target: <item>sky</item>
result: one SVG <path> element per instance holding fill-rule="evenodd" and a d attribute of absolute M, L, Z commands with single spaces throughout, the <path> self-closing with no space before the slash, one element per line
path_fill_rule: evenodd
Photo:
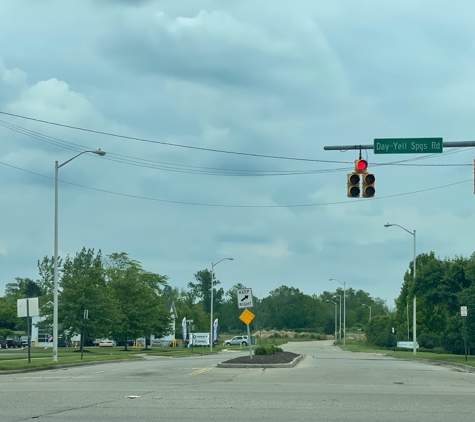
<path fill-rule="evenodd" d="M 445 148 L 442 154 L 376 154 L 370 149 L 361 151 L 377 181 L 375 198 L 347 198 L 347 178 L 360 152 L 356 150 L 324 151 L 324 146 L 372 145 L 375 138 L 442 137 L 444 141 L 473 141 L 473 119 L 475 108 L 475 4 L 464 0 L 398 1 L 209 0 L 127 1 L 2 0 L 0 10 L 0 292 L 17 277 L 38 278 L 37 261 L 54 253 L 54 162 L 64 163 L 79 152 L 100 149 L 107 155 L 83 154 L 59 169 L 59 256 L 74 255 L 84 247 L 108 253 L 126 252 L 147 270 L 168 276 L 170 285 L 184 289 L 197 271 L 213 267 L 225 291 L 240 282 L 260 298 L 281 285 L 293 286 L 310 295 L 337 289 L 343 281 L 347 288 L 360 289 L 385 300 L 392 308 L 413 255 L 413 236 L 396 226 L 385 228 L 386 223 L 397 224 L 416 234 L 417 253 L 433 252 L 440 257 L 470 256 L 474 252 L 473 235 L 475 230 L 473 148 Z"/>

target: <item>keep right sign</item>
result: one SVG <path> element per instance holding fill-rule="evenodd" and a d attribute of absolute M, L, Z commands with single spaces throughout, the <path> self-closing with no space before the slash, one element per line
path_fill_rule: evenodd
<path fill-rule="evenodd" d="M 237 292 L 238 309 L 253 307 L 253 300 L 252 289 L 248 288 L 244 288 L 242 289 L 238 289 Z"/>

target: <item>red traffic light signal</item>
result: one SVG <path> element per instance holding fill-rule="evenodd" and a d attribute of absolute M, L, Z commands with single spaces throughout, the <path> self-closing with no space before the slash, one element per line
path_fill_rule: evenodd
<path fill-rule="evenodd" d="M 354 161 L 355 165 L 355 172 L 362 173 L 363 173 L 367 170 L 368 166 L 368 162 L 366 160 L 360 159 Z"/>

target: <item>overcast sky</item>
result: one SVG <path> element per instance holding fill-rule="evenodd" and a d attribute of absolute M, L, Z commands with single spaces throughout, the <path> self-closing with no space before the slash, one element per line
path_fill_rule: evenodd
<path fill-rule="evenodd" d="M 2 114 L 0 118 L 0 291 L 17 277 L 38 278 L 37 261 L 53 253 L 54 215 L 54 161 L 64 162 L 80 151 L 100 148 L 108 153 L 105 157 L 85 154 L 59 169 L 59 255 L 78 253 L 83 246 L 102 250 L 104 255 L 124 251 L 148 270 L 169 276 L 170 285 L 184 288 L 196 272 L 229 256 L 214 269 L 225 290 L 239 282 L 254 289 L 255 296 L 264 296 L 281 285 L 293 286 L 310 295 L 340 287 L 331 277 L 346 282 L 347 287 L 364 290 L 393 306 L 413 254 L 413 236 L 396 227 L 383 228 L 389 222 L 417 231 L 417 252 L 433 252 L 440 257 L 469 256 L 474 250 L 473 148 L 445 149 L 442 155 L 375 155 L 372 150 L 362 151 L 376 177 L 376 198 L 347 198 L 346 174 L 351 172 L 358 151 L 323 151 L 325 145 L 372 144 L 374 138 L 443 137 L 444 141 L 473 140 L 475 101 L 475 3 L 464 0 L 442 1 L 299 1 L 213 0 L 126 1 L 2 0 L 0 8 L 0 111 L 7 113 L 155 142 L 107 136 L 55 126 Z M 266 158 L 211 150 L 300 159 Z M 406 165 L 377 166 L 404 160 Z"/>

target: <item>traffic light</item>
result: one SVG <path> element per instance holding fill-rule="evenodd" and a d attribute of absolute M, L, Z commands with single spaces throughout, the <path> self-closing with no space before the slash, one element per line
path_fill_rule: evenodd
<path fill-rule="evenodd" d="M 348 189 L 347 196 L 353 198 L 361 197 L 360 196 L 360 175 L 354 172 L 352 173 L 347 175 L 347 185 Z"/>
<path fill-rule="evenodd" d="M 368 167 L 368 163 L 367 161 L 362 159 L 357 159 L 359 160 L 354 160 L 355 166 L 355 172 L 360 174 L 365 173 Z"/>
<path fill-rule="evenodd" d="M 375 178 L 374 174 L 368 173 L 366 173 L 362 175 L 363 183 L 363 197 L 368 198 L 374 197 L 375 193 L 374 182 L 375 184 Z"/>

